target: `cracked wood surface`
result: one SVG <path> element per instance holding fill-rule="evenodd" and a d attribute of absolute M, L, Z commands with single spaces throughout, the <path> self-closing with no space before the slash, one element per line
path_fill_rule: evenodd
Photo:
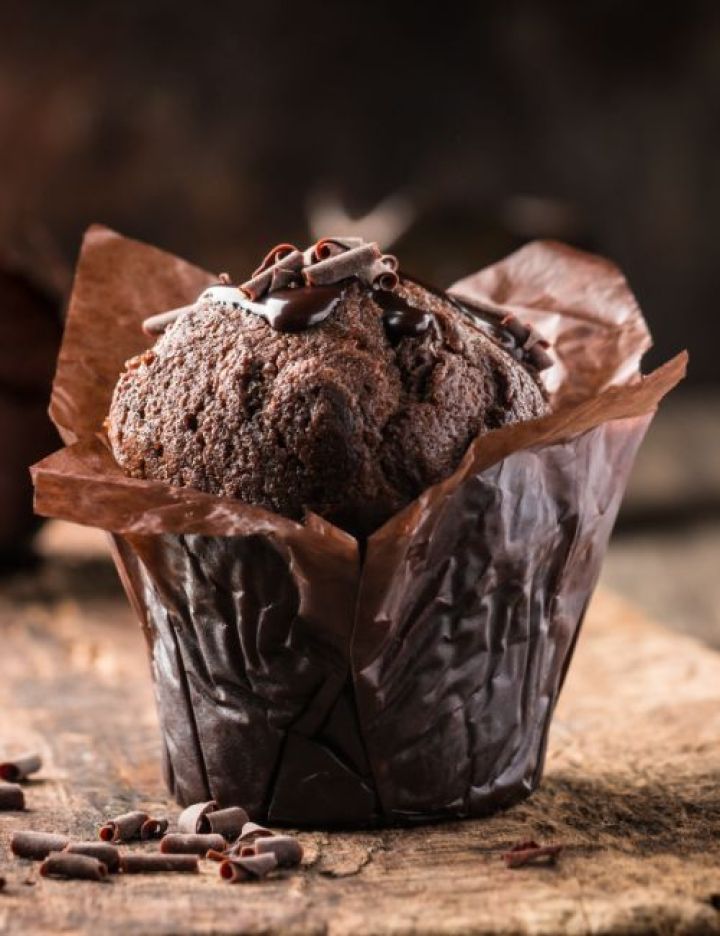
<path fill-rule="evenodd" d="M 720 933 L 720 914 L 709 901 L 720 889 L 720 655 L 691 640 L 662 629 L 608 593 L 599 593 L 590 611 L 553 726 L 545 779 L 532 799 L 493 819 L 377 832 L 300 834 L 307 855 L 300 872 L 258 884 L 230 886 L 219 881 L 216 866 L 206 862 L 199 876 L 150 875 L 116 878 L 107 884 L 40 880 L 36 865 L 9 857 L 8 841 L 13 829 L 34 828 L 91 838 L 100 820 L 138 805 L 175 816 L 159 775 L 159 743 L 143 641 L 103 556 L 55 556 L 41 570 L 5 584 L 0 602 L 0 744 L 11 752 L 28 747 L 41 749 L 46 764 L 40 779 L 26 785 L 27 813 L 0 814 L 0 873 L 8 879 L 0 898 L 0 932 L 11 934 L 42 932 L 127 934 L 230 933 L 336 934 L 483 933 Z M 565 845 L 558 866 L 506 870 L 499 854 L 521 837 Z"/>

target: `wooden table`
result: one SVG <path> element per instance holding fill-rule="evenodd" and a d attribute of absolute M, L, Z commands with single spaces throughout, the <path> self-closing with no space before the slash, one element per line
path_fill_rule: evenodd
<path fill-rule="evenodd" d="M 7 845 L 13 830 L 27 827 L 93 837 L 100 820 L 139 805 L 175 816 L 177 810 L 166 798 L 159 772 L 157 728 L 143 642 L 104 556 L 55 556 L 41 571 L 6 584 L 0 603 L 0 744 L 41 749 L 46 765 L 41 778 L 27 785 L 28 813 L 0 814 L 0 871 L 8 880 L 0 899 L 0 933 L 23 933 L 393 933 L 720 933 L 720 874 L 720 656 L 689 638 L 669 633 L 606 592 L 598 595 L 589 614 L 553 727 L 545 781 L 530 801 L 492 819 L 405 830 L 344 834 L 302 833 L 307 858 L 300 872 L 258 884 L 229 886 L 219 880 L 216 866 L 205 862 L 200 875 L 139 875 L 100 884 L 39 879 L 37 865 L 11 858 Z M 529 837 L 565 845 L 558 866 L 507 870 L 499 856 L 512 842 Z"/>

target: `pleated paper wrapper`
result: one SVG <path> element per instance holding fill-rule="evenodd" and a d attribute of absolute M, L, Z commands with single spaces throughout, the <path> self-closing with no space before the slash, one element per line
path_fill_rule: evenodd
<path fill-rule="evenodd" d="M 111 533 L 117 569 L 146 636 L 162 734 L 166 783 L 181 805 L 213 798 L 224 804 L 242 804 L 255 819 L 309 826 L 370 826 L 485 815 L 527 797 L 541 780 L 548 728 L 638 447 L 661 398 L 684 376 L 685 354 L 641 379 L 640 358 L 651 342 L 645 323 L 622 274 L 608 261 L 556 243 L 538 241 L 454 285 L 450 292 L 532 323 L 551 343 L 555 364 L 544 375 L 554 409 L 551 416 L 477 437 L 452 477 L 429 489 L 372 535 L 362 549 L 348 533 L 311 514 L 302 524 L 239 501 L 126 477 L 111 456 L 101 428 L 123 363 L 149 345 L 140 322 L 153 313 L 191 303 L 216 277 L 164 252 L 96 226 L 85 234 L 52 396 L 51 415 L 67 447 L 34 466 L 37 512 L 101 528 Z"/>

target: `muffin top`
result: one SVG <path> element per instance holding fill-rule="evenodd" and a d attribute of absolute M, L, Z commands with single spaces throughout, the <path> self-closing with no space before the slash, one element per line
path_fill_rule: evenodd
<path fill-rule="evenodd" d="M 501 426 L 542 416 L 549 410 L 537 372 L 549 363 L 543 344 L 527 327 L 487 310 L 472 308 L 397 271 L 396 260 L 381 254 L 375 245 L 344 238 L 329 238 L 302 253 L 285 244 L 271 252 L 250 280 L 236 288 L 226 281 L 206 291 L 193 306 L 152 317 L 145 325 L 149 333 L 161 334 L 153 348 L 130 360 L 117 382 L 106 426 L 115 458 L 128 475 L 243 500 L 297 519 L 310 510 L 359 535 L 366 535 L 429 486 L 451 475 L 475 436 Z"/>

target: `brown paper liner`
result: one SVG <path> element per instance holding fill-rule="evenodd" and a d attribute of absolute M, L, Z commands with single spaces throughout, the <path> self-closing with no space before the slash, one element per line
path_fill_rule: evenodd
<path fill-rule="evenodd" d="M 125 477 L 102 440 L 101 428 L 122 363 L 148 345 L 139 323 L 150 314 L 192 302 L 213 276 L 158 250 L 94 226 L 84 240 L 50 409 L 68 447 L 34 466 L 37 512 L 104 528 L 112 533 L 118 570 L 147 637 L 164 743 L 166 778 L 181 804 L 216 798 L 222 806 L 242 804 L 254 818 L 305 825 L 367 825 L 486 814 L 528 795 L 540 780 L 548 726 L 637 448 L 660 398 L 685 374 L 685 354 L 641 380 L 638 362 L 651 341 L 639 309 L 620 272 L 607 261 L 553 243 L 536 243 L 453 287 L 457 294 L 517 315 L 553 341 L 556 363 L 547 376 L 555 410 L 542 420 L 502 429 L 475 440 L 454 475 L 429 490 L 370 537 L 361 562 L 358 544 L 349 534 L 312 515 L 302 524 L 241 502 Z"/>

